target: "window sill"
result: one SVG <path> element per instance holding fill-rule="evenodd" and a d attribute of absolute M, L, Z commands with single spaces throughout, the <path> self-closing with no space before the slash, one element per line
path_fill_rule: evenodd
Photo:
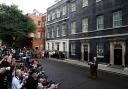
<path fill-rule="evenodd" d="M 71 54 L 71 56 L 75 56 L 77 54 Z"/>
<path fill-rule="evenodd" d="M 104 58 L 104 56 L 97 56 L 97 58 Z"/>
<path fill-rule="evenodd" d="M 89 6 L 87 4 L 86 6 L 82 6 L 82 8 L 85 8 Z"/>
<path fill-rule="evenodd" d="M 122 26 L 113 26 L 113 29 L 124 27 Z"/>
<path fill-rule="evenodd" d="M 67 35 L 62 35 L 62 37 L 65 37 Z"/>

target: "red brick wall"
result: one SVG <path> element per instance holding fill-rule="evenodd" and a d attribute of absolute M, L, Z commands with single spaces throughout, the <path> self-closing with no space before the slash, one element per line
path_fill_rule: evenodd
<path fill-rule="evenodd" d="M 42 34 L 44 34 L 45 33 L 45 21 L 46 21 L 46 16 L 30 16 L 33 19 L 36 26 L 36 28 L 35 28 L 35 35 L 36 33 L 40 32 L 41 35 L 41 38 L 37 38 L 35 37 L 33 38 L 33 40 L 32 40 L 32 46 L 33 48 L 38 47 L 39 49 L 44 49 L 45 46 L 45 39 L 44 38 L 42 38 L 43 37 Z M 39 26 L 38 21 L 40 21 L 41 24 Z M 45 37 L 45 36 L 44 37 Z"/>

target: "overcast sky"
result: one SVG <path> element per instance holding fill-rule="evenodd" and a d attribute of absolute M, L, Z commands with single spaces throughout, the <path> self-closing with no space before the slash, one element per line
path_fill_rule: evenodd
<path fill-rule="evenodd" d="M 55 2 L 54 1 L 56 0 L 0 0 L 0 4 L 3 3 L 5 3 L 7 5 L 15 4 L 19 6 L 17 7 L 25 13 L 32 13 L 33 11 L 33 9 L 35 9 L 41 13 L 45 13 L 47 8 L 54 4 Z"/>

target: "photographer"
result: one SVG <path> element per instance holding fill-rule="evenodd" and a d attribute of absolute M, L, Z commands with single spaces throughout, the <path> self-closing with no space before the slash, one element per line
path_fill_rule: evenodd
<path fill-rule="evenodd" d="M 9 85 L 10 87 L 11 78 L 11 74 L 10 70 L 11 68 L 10 61 L 8 59 L 8 55 L 6 55 L 6 57 L 5 55 L 3 59 L 1 59 L 0 64 L 0 89 L 8 89 Z"/>

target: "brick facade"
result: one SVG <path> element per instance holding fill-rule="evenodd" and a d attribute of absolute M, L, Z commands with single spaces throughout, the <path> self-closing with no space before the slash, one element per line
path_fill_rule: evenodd
<path fill-rule="evenodd" d="M 36 16 L 30 15 L 30 17 L 34 20 L 35 26 L 34 37 L 32 39 L 32 48 L 37 49 L 44 49 L 45 47 L 45 24 L 46 16 Z"/>

